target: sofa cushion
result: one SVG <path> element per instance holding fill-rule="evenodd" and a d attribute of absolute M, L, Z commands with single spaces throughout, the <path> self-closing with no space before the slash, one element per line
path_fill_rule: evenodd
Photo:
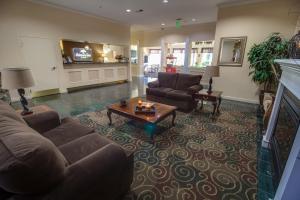
<path fill-rule="evenodd" d="M 5 102 L 1 100 L 0 101 L 0 115 L 2 116 L 6 116 L 10 118 L 20 122 L 24 124 L 26 124 L 26 123 L 23 119 L 21 115 L 17 114 L 15 110 L 8 104 Z"/>
<path fill-rule="evenodd" d="M 193 100 L 192 95 L 188 94 L 188 92 L 186 91 L 178 90 L 174 90 L 169 92 L 166 94 L 166 97 L 172 99 L 172 100 L 187 101 L 191 101 Z"/>
<path fill-rule="evenodd" d="M 173 73 L 159 72 L 158 75 L 159 87 L 170 88 L 175 89 L 176 87 L 177 75 L 178 77 L 177 73 Z"/>
<path fill-rule="evenodd" d="M 33 130 L 23 123 L 6 116 L 0 115 L 0 187 L 9 192 L 19 194 L 34 194 L 44 192 L 59 182 L 64 178 L 67 162 L 63 156 L 52 142 Z"/>
<path fill-rule="evenodd" d="M 157 96 L 161 97 L 165 97 L 168 91 L 169 92 L 174 90 L 170 88 L 158 87 L 160 88 L 147 88 L 146 90 L 146 94 L 149 95 Z"/>
<path fill-rule="evenodd" d="M 56 146 L 60 146 L 64 144 L 68 143 L 78 138 L 86 135 L 93 132 L 95 130 L 94 129 L 84 126 L 73 120 L 65 120 L 66 122 L 61 124 L 61 125 L 43 134 L 46 138 L 50 139 Z"/>
<path fill-rule="evenodd" d="M 201 75 L 197 75 L 185 74 L 181 73 L 177 75 L 179 76 L 178 77 L 176 86 L 176 90 L 186 90 L 190 87 L 194 85 L 196 85 L 200 84 L 201 79 L 202 77 Z"/>
<path fill-rule="evenodd" d="M 76 139 L 71 142 L 61 146 L 59 148 L 68 161 L 71 164 L 87 156 L 92 153 L 109 144 L 113 142 L 101 136 L 97 133 L 93 133 Z"/>

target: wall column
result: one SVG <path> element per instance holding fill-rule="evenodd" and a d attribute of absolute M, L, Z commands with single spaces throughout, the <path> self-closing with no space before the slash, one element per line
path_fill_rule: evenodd
<path fill-rule="evenodd" d="M 163 70 L 166 65 L 166 59 L 168 52 L 167 44 L 163 38 L 161 41 L 161 63 L 160 70 L 158 71 L 163 71 Z"/>
<path fill-rule="evenodd" d="M 189 72 L 189 68 L 191 53 L 192 46 L 192 42 L 191 42 L 189 37 L 187 37 L 185 41 L 185 58 L 184 63 L 183 72 L 187 73 Z"/>

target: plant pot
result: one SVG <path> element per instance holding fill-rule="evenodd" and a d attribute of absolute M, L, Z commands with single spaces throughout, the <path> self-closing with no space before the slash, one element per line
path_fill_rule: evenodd
<path fill-rule="evenodd" d="M 259 102 L 261 106 L 263 106 L 263 102 L 265 93 L 271 93 L 275 95 L 275 92 L 270 90 L 260 90 L 259 97 Z"/>

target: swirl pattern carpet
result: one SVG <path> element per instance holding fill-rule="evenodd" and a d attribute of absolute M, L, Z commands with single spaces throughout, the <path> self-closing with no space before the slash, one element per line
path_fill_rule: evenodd
<path fill-rule="evenodd" d="M 76 116 L 81 123 L 94 128 L 102 135 L 107 137 L 119 144 L 128 151 L 134 151 L 135 164 L 134 173 L 134 178 L 131 191 L 123 198 L 127 200 L 133 199 L 146 200 L 246 200 L 252 200 L 257 198 L 257 127 L 256 106 L 248 104 L 231 101 L 224 101 L 221 106 L 221 114 L 215 118 L 211 118 L 210 113 L 211 108 L 208 104 L 202 112 L 193 112 L 189 114 L 177 112 L 176 126 L 171 128 L 171 118 L 163 121 L 155 127 L 134 122 L 130 120 L 113 114 L 113 125 L 109 126 L 105 110 L 96 112 L 91 112 Z M 147 134 L 154 129 L 156 134 L 154 143 L 151 142 Z"/>

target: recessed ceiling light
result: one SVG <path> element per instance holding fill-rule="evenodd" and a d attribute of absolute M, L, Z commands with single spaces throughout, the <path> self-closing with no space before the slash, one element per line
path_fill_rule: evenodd
<path fill-rule="evenodd" d="M 194 18 L 191 20 L 194 22 L 197 20 Z"/>
<path fill-rule="evenodd" d="M 170 1 L 167 0 L 163 0 L 163 3 L 168 3 Z"/>
<path fill-rule="evenodd" d="M 131 12 L 131 9 L 127 9 L 126 12 L 129 13 Z"/>
<path fill-rule="evenodd" d="M 162 26 L 165 26 L 165 23 L 161 23 Z"/>

